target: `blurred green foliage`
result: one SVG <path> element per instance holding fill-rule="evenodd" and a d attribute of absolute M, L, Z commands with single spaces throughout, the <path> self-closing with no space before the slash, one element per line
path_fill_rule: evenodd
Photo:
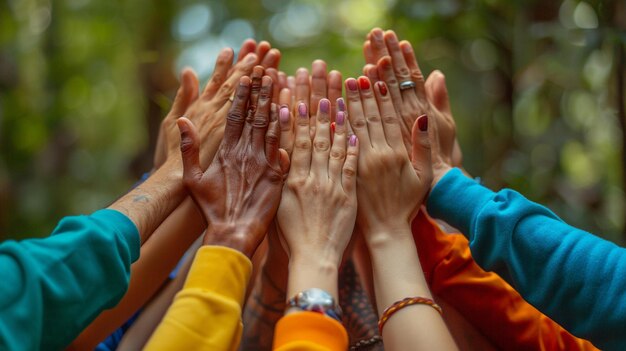
<path fill-rule="evenodd" d="M 226 45 L 236 49 L 247 36 L 269 41 L 283 53 L 281 69 L 288 74 L 320 57 L 347 76 L 358 76 L 364 63 L 361 49 L 365 34 L 373 27 L 391 28 L 413 44 L 425 74 L 435 69 L 445 72 L 466 168 L 491 188 L 510 187 L 551 208 L 567 222 L 623 244 L 625 203 L 624 186 L 624 48 L 626 44 L 626 6 L 623 1 L 443 0 L 436 1 L 350 0 L 175 1 L 9 0 L 0 5 L 0 235 L 9 238 L 46 236 L 62 216 L 89 212 L 107 206 L 150 168 L 159 119 L 166 114 L 177 85 L 177 74 L 183 66 L 192 66 L 205 81 L 210 75 L 218 50 Z"/>

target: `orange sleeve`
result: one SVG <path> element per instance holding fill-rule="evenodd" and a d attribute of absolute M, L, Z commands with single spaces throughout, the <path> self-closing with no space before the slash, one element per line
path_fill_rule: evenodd
<path fill-rule="evenodd" d="M 475 327 L 496 346 L 501 349 L 510 349 L 513 344 L 516 349 L 533 350 L 553 350 L 557 349 L 576 350 L 597 350 L 590 342 L 573 336 L 559 325 L 529 304 L 507 283 L 495 273 L 483 271 L 472 258 L 467 240 L 463 235 L 446 233 L 421 209 L 412 225 L 412 230 L 425 276 L 433 294 L 440 297 L 457 310 Z"/>
<path fill-rule="evenodd" d="M 345 351 L 348 347 L 348 336 L 346 331 L 342 324 L 331 318 L 315 312 L 304 311 L 287 315 L 281 318 L 277 324 L 275 329 L 273 349 L 279 351 L 302 350 L 319 351 Z"/>

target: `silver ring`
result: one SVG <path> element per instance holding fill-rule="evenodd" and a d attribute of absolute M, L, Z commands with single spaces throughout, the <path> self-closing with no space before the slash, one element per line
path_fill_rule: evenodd
<path fill-rule="evenodd" d="M 406 81 L 404 81 L 400 83 L 399 87 L 401 91 L 404 90 L 411 89 L 416 87 L 416 83 L 410 80 Z"/>

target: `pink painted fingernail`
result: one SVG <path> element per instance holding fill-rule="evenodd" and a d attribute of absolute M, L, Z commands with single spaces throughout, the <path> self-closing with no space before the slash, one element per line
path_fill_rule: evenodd
<path fill-rule="evenodd" d="M 346 83 L 349 90 L 353 91 L 357 91 L 358 89 L 357 85 L 357 81 L 354 79 L 349 79 Z"/>
<path fill-rule="evenodd" d="M 336 116 L 336 122 L 339 126 L 343 126 L 345 122 L 345 113 L 343 111 L 339 111 Z"/>
<path fill-rule="evenodd" d="M 356 146 L 357 140 L 357 136 L 355 135 L 351 135 L 349 139 L 349 145 L 352 146 Z"/>
<path fill-rule="evenodd" d="M 279 113 L 279 117 L 281 124 L 285 124 L 289 122 L 289 109 L 286 107 L 281 107 Z"/>
<path fill-rule="evenodd" d="M 299 103 L 298 108 L 298 110 L 299 116 L 304 118 L 308 117 L 307 114 L 307 108 L 306 104 L 302 103 Z"/>
<path fill-rule="evenodd" d="M 321 102 L 320 103 L 319 107 L 321 112 L 325 114 L 329 113 L 330 109 L 330 101 L 327 99 L 323 99 L 319 101 Z"/>
<path fill-rule="evenodd" d="M 345 102 L 343 98 L 338 98 L 337 101 L 338 110 L 341 111 L 346 111 L 346 107 Z"/>

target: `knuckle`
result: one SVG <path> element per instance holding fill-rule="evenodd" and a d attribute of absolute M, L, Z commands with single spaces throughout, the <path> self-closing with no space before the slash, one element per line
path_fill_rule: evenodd
<path fill-rule="evenodd" d="M 386 115 L 382 117 L 382 121 L 386 124 L 397 124 L 399 123 L 398 118 L 394 115 Z"/>
<path fill-rule="evenodd" d="M 327 139 L 323 139 L 317 138 L 314 143 L 314 147 L 316 151 L 324 152 L 328 150 L 330 146 L 330 141 Z"/>
<path fill-rule="evenodd" d="M 403 77 L 410 77 L 410 72 L 408 68 L 406 67 L 399 67 L 395 69 L 395 72 L 396 76 Z"/>
<path fill-rule="evenodd" d="M 370 123 L 377 123 L 381 121 L 380 116 L 376 115 L 368 115 L 366 118 L 367 122 Z"/>
<path fill-rule="evenodd" d="M 294 148 L 296 149 L 303 150 L 307 150 L 311 149 L 311 140 L 307 138 L 300 138 L 302 139 L 297 139 L 294 144 Z"/>
<path fill-rule="evenodd" d="M 234 85 L 229 82 L 225 82 L 221 84 L 220 90 L 220 94 L 227 95 L 225 96 L 230 96 L 234 90 Z M 237 94 L 237 98 L 243 99 L 246 96 L 242 93 L 238 93 L 240 94 Z"/>
<path fill-rule="evenodd" d="M 334 160 L 341 160 L 345 159 L 346 155 L 346 151 L 342 148 L 333 148 L 330 153 L 330 158 Z"/>
<path fill-rule="evenodd" d="M 343 168 L 343 173 L 345 177 L 351 178 L 355 176 L 356 176 L 356 170 L 353 166 L 349 165 L 345 165 Z"/>
<path fill-rule="evenodd" d="M 278 144 L 280 139 L 279 138 L 274 132 L 270 131 L 269 130 L 265 137 L 266 142 L 273 145 Z"/>
<path fill-rule="evenodd" d="M 351 122 L 351 126 L 356 129 L 361 129 L 366 127 L 367 123 L 365 119 L 363 118 L 356 118 L 352 121 Z"/>

